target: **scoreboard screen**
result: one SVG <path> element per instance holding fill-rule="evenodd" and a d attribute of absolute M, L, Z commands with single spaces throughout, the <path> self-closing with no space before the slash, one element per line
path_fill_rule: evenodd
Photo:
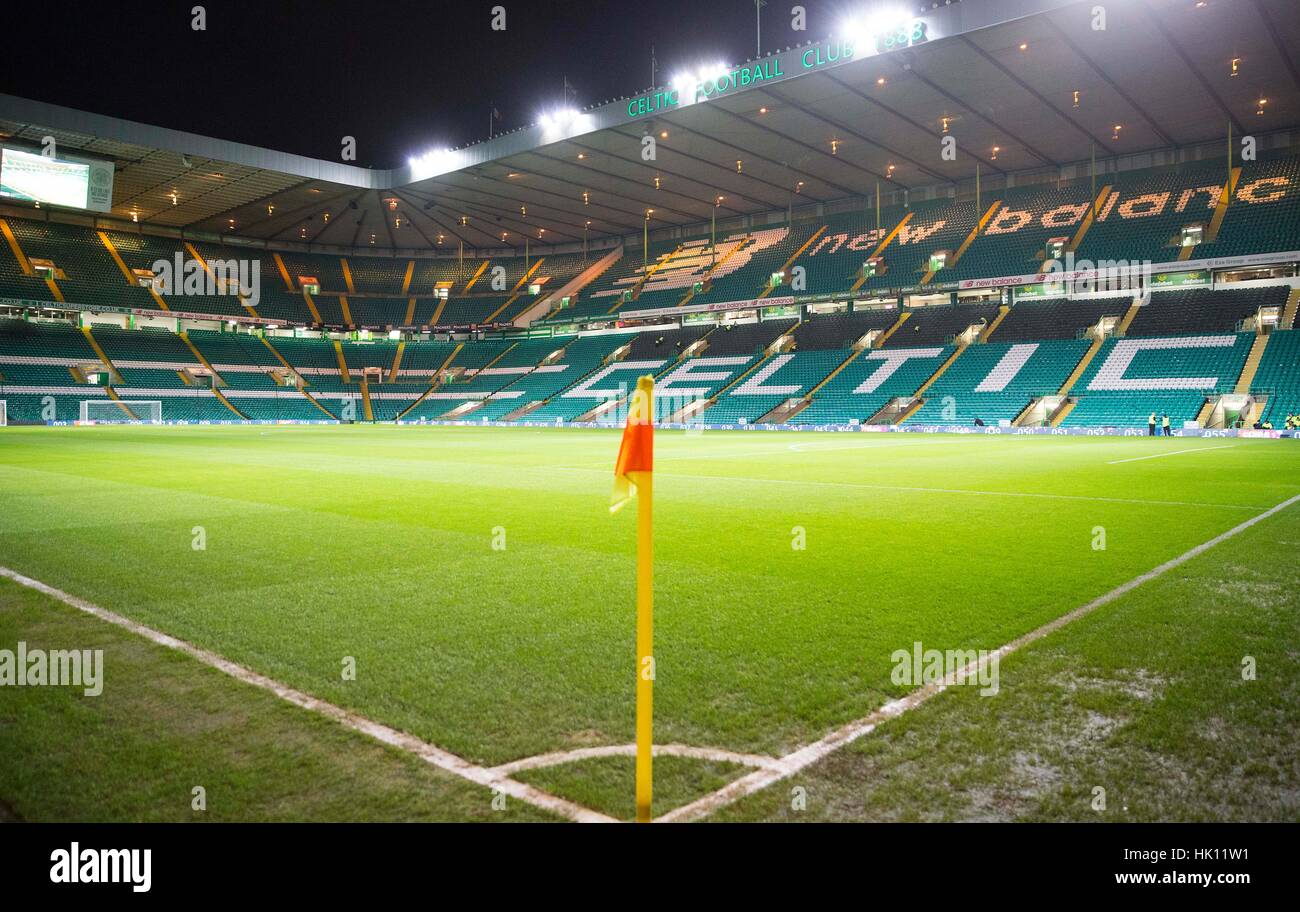
<path fill-rule="evenodd" d="M 113 173 L 113 162 L 68 156 L 56 157 L 3 145 L 0 149 L 0 196 L 58 206 L 104 212 L 111 211 Z"/>

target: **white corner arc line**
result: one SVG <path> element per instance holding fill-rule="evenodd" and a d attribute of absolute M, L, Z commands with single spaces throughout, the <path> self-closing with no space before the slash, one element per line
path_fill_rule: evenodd
<path fill-rule="evenodd" d="M 591 759 L 607 757 L 634 757 L 636 753 L 636 744 L 620 744 L 590 747 L 531 756 L 512 761 L 493 768 L 492 772 L 507 776 L 521 771 L 545 768 Z M 775 768 L 779 761 L 771 756 L 741 753 L 721 749 L 679 744 L 653 745 L 653 756 L 670 756 L 717 762 L 723 762 L 762 769 Z"/>
<path fill-rule="evenodd" d="M 1162 453 L 1141 456 L 1109 461 L 1105 464 L 1112 465 L 1165 457 L 1182 454 L 1202 452 L 1231 448 L 1235 445 L 1229 444 L 1224 445 L 1205 447 L 1198 447 Z"/>
<path fill-rule="evenodd" d="M 656 822 L 685 822 L 701 818 L 733 802 L 763 789 L 804 769 L 842 747 L 868 734 L 882 723 L 919 706 L 960 680 L 968 680 L 994 658 L 998 660 L 1046 636 L 1192 559 L 1277 513 L 1300 501 L 1300 494 L 1290 498 L 1168 561 L 1004 645 L 983 658 L 964 667 L 903 697 L 885 704 L 866 717 L 839 727 L 821 739 L 783 756 L 771 767 L 758 770 L 734 781 L 717 791 L 656 818 Z"/>
<path fill-rule="evenodd" d="M 510 778 L 492 769 L 480 766 L 417 738 L 287 686 L 190 643 L 154 629 L 0 565 L 0 576 L 39 592 L 162 646 L 181 652 L 235 679 L 267 691 L 291 704 L 329 718 L 347 728 L 417 756 L 434 767 L 479 785 L 498 790 L 525 803 L 558 815 L 575 822 L 619 822 L 613 818 Z"/>

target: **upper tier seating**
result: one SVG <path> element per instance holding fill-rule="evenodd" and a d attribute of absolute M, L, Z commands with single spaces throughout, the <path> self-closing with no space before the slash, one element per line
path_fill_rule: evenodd
<path fill-rule="evenodd" d="M 1216 240 L 1198 245 L 1193 252 L 1194 257 L 1226 257 L 1297 249 L 1297 240 L 1300 236 L 1300 158 L 1286 157 L 1265 162 L 1246 163 Z"/>
<path fill-rule="evenodd" d="M 1122 173 L 1110 176 L 1114 188 L 1110 197 L 1100 206 L 1099 214 L 1076 252 L 1076 259 L 1148 261 L 1166 264 L 1176 259 L 1180 249 L 1178 236 L 1182 228 L 1196 222 L 1209 224 L 1227 172 L 1223 163 L 1188 163 L 1175 169 Z"/>
<path fill-rule="evenodd" d="M 1024 275 L 1036 273 L 1042 269 L 1047 243 L 1056 238 L 1070 239 L 1091 203 L 1089 186 L 1083 185 L 1062 189 L 1045 186 L 1017 188 L 986 196 L 984 205 L 992 204 L 994 197 L 1002 202 L 989 221 L 952 269 L 939 271 L 936 281 L 951 281 L 958 279 Z"/>

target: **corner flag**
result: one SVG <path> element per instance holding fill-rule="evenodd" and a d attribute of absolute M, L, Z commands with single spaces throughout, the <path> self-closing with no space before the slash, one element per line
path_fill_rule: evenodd
<path fill-rule="evenodd" d="M 614 488 L 610 506 L 611 513 L 619 511 L 636 494 L 638 486 L 643 484 L 652 470 L 653 458 L 653 377 L 644 376 L 638 379 L 637 388 L 632 396 L 623 436 L 616 462 Z"/>
<path fill-rule="evenodd" d="M 636 822 L 650 822 L 652 797 L 652 704 L 654 675 L 653 642 L 653 533 L 652 529 L 653 475 L 653 377 L 644 376 L 638 379 L 637 388 L 630 401 L 628 415 L 615 467 L 615 481 L 610 510 L 615 513 L 635 495 L 638 501 L 636 684 Z"/>

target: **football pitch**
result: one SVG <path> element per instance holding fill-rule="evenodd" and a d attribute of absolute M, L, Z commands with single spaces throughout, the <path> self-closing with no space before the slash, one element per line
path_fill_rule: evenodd
<path fill-rule="evenodd" d="M 1131 582 L 1300 494 L 1300 447 L 1286 440 L 658 431 L 656 438 L 656 589 L 655 672 L 656 815 L 693 807 L 684 819 L 1297 819 L 1300 502 L 1282 509 L 1004 658 L 997 695 L 956 686 L 773 783 L 709 805 L 707 797 L 917 689 L 896 681 L 897 650 L 994 650 Z M 619 432 L 516 427 L 17 427 L 0 430 L 0 566 L 163 633 L 341 710 L 599 815 L 631 817 L 635 611 L 635 510 L 607 512 Z M 0 688 L 0 815 L 33 820 L 196 819 L 191 789 L 204 787 L 208 819 L 563 819 L 567 815 L 376 741 L 9 580 L 0 580 L 0 647 L 104 648 L 104 694 L 92 699 L 64 688 Z M 1095 787 L 1112 796 L 1098 811 Z"/>

